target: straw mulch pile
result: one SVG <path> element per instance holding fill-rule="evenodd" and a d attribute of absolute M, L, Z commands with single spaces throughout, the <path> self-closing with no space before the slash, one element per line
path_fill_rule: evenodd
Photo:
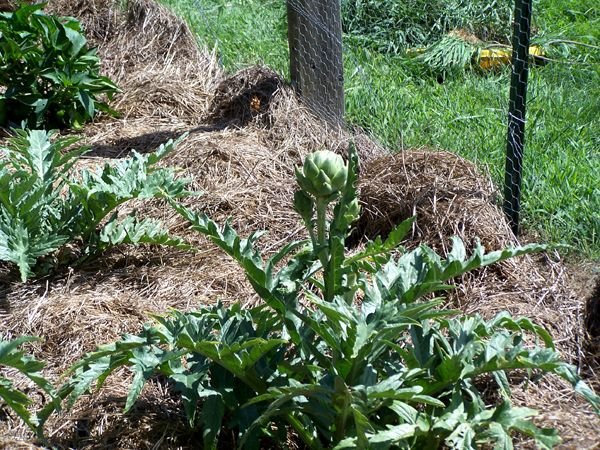
<path fill-rule="evenodd" d="M 152 151 L 162 142 L 186 132 L 190 135 L 164 163 L 178 168 L 203 195 L 184 199 L 184 203 L 205 211 L 220 223 L 229 217 L 241 236 L 261 228 L 269 232 L 261 241 L 267 255 L 288 241 L 304 237 L 300 222 L 292 210 L 293 169 L 309 151 L 325 148 L 343 152 L 353 139 L 361 156 L 360 185 L 363 214 L 352 240 L 356 246 L 365 238 L 387 233 L 394 224 L 416 213 L 417 219 L 408 247 L 423 241 L 443 252 L 453 234 L 461 235 L 470 247 L 478 236 L 489 250 L 517 243 L 495 203 L 493 185 L 472 164 L 452 154 L 422 149 L 389 156 L 365 135 L 329 127 L 307 113 L 276 74 L 265 68 L 251 68 L 227 78 L 211 54 L 197 49 L 193 36 L 184 23 L 150 0 L 130 0 L 125 12 L 112 0 L 56 0 L 48 8 L 60 14 L 77 16 L 83 23 L 91 42 L 98 46 L 104 70 L 123 90 L 112 105 L 124 115 L 120 118 L 104 118 L 84 129 L 83 141 L 93 149 L 80 164 L 93 167 L 128 155 L 132 149 L 142 152 Z M 123 206 L 166 221 L 173 234 L 185 237 L 201 250 L 194 254 L 156 247 L 118 247 L 86 267 L 68 268 L 49 279 L 20 284 L 5 266 L 0 267 L 0 329 L 5 338 L 26 334 L 44 337 L 30 348 L 37 357 L 49 362 L 44 374 L 57 384 L 62 373 L 84 353 L 127 332 L 137 332 L 151 313 L 163 313 L 172 308 L 191 310 L 201 303 L 240 301 L 247 305 L 258 301 L 235 264 L 198 235 L 190 232 L 180 218 L 159 201 Z M 121 371 L 108 379 L 103 390 L 79 401 L 72 410 L 50 420 L 46 431 L 51 443 L 60 448 L 194 448 L 200 437 L 186 430 L 181 407 L 159 379 L 149 384 L 131 414 L 122 415 L 130 374 Z M 520 258 L 464 277 L 448 300 L 466 311 L 490 316 L 502 310 L 530 316 L 549 328 L 565 358 L 577 364 L 583 360 L 583 300 L 569 293 L 562 263 L 553 254 L 535 258 Z M 600 421 L 563 383 L 550 377 L 540 385 L 515 386 L 515 401 L 544 411 L 539 424 L 558 427 L 568 448 L 593 448 Z M 34 448 L 31 434 L 12 416 L 0 413 L 0 448 Z"/>

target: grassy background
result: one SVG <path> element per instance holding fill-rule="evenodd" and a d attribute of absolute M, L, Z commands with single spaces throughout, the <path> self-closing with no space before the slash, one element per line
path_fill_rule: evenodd
<path fill-rule="evenodd" d="M 596 48 L 551 44 L 553 63 L 532 69 L 528 93 L 527 130 L 524 166 L 522 221 L 525 228 L 539 233 L 550 242 L 570 245 L 587 258 L 600 259 L 600 52 Z M 484 166 L 500 187 L 503 177 L 510 73 L 508 69 L 496 74 L 481 75 L 470 71 L 450 74 L 442 85 L 424 67 L 416 65 L 398 53 L 381 51 L 381 45 L 364 45 L 365 40 L 355 33 L 345 37 L 345 84 L 347 121 L 365 128 L 392 150 L 426 145 L 453 151 Z M 216 47 L 222 64 L 229 72 L 253 64 L 266 64 L 287 77 L 289 71 L 284 0 L 161 0 L 188 21 L 202 43 L 210 48 Z M 534 19 L 539 41 L 573 40 L 596 46 L 600 43 L 600 8 L 595 0 L 538 0 L 534 5 Z"/>

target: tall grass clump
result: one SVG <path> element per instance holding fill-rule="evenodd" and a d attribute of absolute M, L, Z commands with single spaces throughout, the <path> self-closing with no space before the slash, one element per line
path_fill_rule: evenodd
<path fill-rule="evenodd" d="M 210 0 L 206 1 L 192 0 L 160 0 L 160 2 L 168 6 L 178 15 L 185 18 L 198 37 L 200 44 L 210 48 L 217 47 L 219 60 L 227 69 L 233 71 L 250 65 L 263 64 L 282 74 L 288 74 L 289 59 L 287 45 L 287 25 L 285 1 L 276 0 L 258 0 L 242 1 Z"/>
<path fill-rule="evenodd" d="M 398 1 L 372 0 L 342 0 L 343 27 L 345 32 L 362 45 L 381 52 L 400 53 L 408 47 L 422 47 L 437 41 L 445 34 L 457 28 L 476 36 L 482 40 L 508 42 L 511 31 L 510 27 L 513 5 L 513 0 L 495 0 L 491 1 L 477 0 L 466 1 L 454 0 L 420 0 Z"/>

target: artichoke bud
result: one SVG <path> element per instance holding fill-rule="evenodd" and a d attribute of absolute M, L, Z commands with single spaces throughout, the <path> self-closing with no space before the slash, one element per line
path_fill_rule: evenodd
<path fill-rule="evenodd" d="M 306 222 L 310 222 L 312 218 L 314 209 L 314 201 L 305 191 L 299 190 L 294 193 L 294 208 Z"/>
<path fill-rule="evenodd" d="M 318 151 L 311 154 L 306 157 L 303 165 L 302 170 L 296 169 L 296 176 L 299 186 L 305 191 L 317 197 L 327 197 L 340 191 L 345 185 L 347 177 L 348 168 L 340 155 L 330 151 Z"/>
<path fill-rule="evenodd" d="M 347 178 L 347 166 L 344 166 L 344 170 L 342 171 L 338 171 L 331 180 L 332 184 L 335 186 L 341 186 L 340 189 L 341 189 L 345 186 Z"/>
<path fill-rule="evenodd" d="M 320 196 L 327 196 L 334 192 L 334 187 L 333 187 L 330 179 L 324 171 L 320 171 L 316 178 L 316 182 L 317 183 L 313 182 L 313 187 L 320 189 Z"/>

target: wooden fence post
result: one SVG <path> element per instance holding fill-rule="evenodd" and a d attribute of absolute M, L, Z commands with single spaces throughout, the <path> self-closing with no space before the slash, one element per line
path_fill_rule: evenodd
<path fill-rule="evenodd" d="M 344 107 L 342 41 L 341 4 L 340 0 L 287 0 L 288 36 L 290 55 L 290 71 L 292 86 L 303 100 L 306 105 L 322 118 L 335 125 L 339 125 L 343 123 Z"/>

